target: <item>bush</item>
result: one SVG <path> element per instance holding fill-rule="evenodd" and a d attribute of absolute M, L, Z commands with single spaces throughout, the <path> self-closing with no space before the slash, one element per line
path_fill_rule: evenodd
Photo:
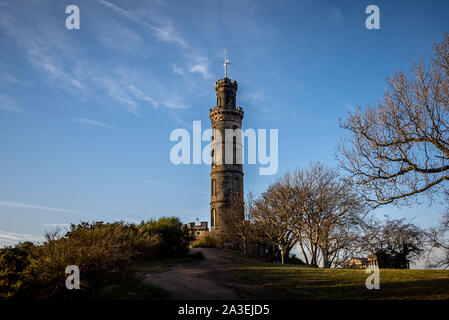
<path fill-rule="evenodd" d="M 156 220 L 152 219 L 146 223 L 142 222 L 138 228 L 142 234 L 151 236 L 156 234 L 160 239 L 160 244 L 153 249 L 155 250 L 154 255 L 158 258 L 167 258 L 187 254 L 189 243 L 194 239 L 191 231 L 181 223 L 178 217 L 163 217 Z"/>
<path fill-rule="evenodd" d="M 213 236 L 209 234 L 206 234 L 200 239 L 191 244 L 192 248 L 206 247 L 207 248 L 218 248 L 220 247 L 220 243 L 219 239 L 218 239 Z"/>
<path fill-rule="evenodd" d="M 24 291 L 23 272 L 29 264 L 28 258 L 35 245 L 30 242 L 23 242 L 25 243 L 20 243 L 14 247 L 8 247 L 0 250 L 0 299 L 9 299 L 18 295 Z"/>
<path fill-rule="evenodd" d="M 56 299 L 64 297 L 77 298 L 81 296 L 91 297 L 96 294 L 98 289 L 108 284 L 131 280 L 135 278 L 133 269 L 134 265 L 133 259 L 139 259 L 139 248 L 134 247 L 135 241 L 147 240 L 147 244 L 149 249 L 158 244 L 158 239 L 139 239 L 133 225 L 128 225 L 123 222 L 105 224 L 99 221 L 91 224 L 84 222 L 78 225 L 71 225 L 70 231 L 65 236 L 49 235 L 43 245 L 35 248 L 30 256 L 30 261 L 24 280 L 36 289 L 29 292 L 38 299 Z M 81 290 L 68 291 L 65 287 L 65 280 L 67 276 L 64 269 L 69 265 L 75 265 L 79 267 L 81 280 Z"/>
<path fill-rule="evenodd" d="M 16 246 L 0 249 L 0 299 L 12 299 L 25 298 L 45 300 L 72 299 L 86 299 L 96 297 L 100 291 L 108 286 L 115 289 L 126 283 L 139 283 L 140 276 L 136 269 L 136 264 L 147 259 L 156 259 L 164 257 L 178 257 L 188 253 L 188 245 L 191 240 L 191 234 L 176 217 L 171 218 L 162 218 L 137 225 L 122 222 L 108 223 L 99 222 L 91 223 L 83 222 L 77 225 L 71 225 L 69 230 L 63 237 L 56 232 L 46 234 L 46 239 L 42 245 L 36 246 L 31 243 L 23 243 Z M 80 270 L 80 282 L 81 290 L 67 290 L 65 286 L 66 277 L 65 270 L 68 265 L 77 265 Z M 144 291 L 149 289 L 141 287 Z"/>

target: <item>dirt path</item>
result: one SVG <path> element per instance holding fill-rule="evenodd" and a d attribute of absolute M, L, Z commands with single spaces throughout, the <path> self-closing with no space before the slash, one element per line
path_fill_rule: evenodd
<path fill-rule="evenodd" d="M 244 258 L 222 250 L 209 248 L 201 248 L 197 249 L 191 249 L 191 252 L 201 251 L 204 255 L 206 259 L 196 262 L 175 265 L 170 271 L 159 273 L 152 273 L 145 276 L 144 282 L 153 284 L 166 290 L 170 293 L 169 299 L 180 300 L 219 300 L 244 299 L 277 299 L 279 297 L 269 290 L 260 286 L 246 282 L 235 277 L 230 268 Z"/>

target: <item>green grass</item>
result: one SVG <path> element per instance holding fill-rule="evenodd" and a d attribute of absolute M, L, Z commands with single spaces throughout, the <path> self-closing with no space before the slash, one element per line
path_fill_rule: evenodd
<path fill-rule="evenodd" d="M 249 280 L 290 296 L 301 299 L 327 299 L 331 300 L 354 299 L 449 299 L 449 270 L 412 270 L 380 269 L 380 290 L 368 290 L 365 285 L 366 278 L 370 275 L 363 269 L 328 269 L 301 267 L 290 265 L 281 266 L 277 265 L 258 264 L 256 265 L 241 265 L 234 268 L 235 274 L 241 278 Z"/>

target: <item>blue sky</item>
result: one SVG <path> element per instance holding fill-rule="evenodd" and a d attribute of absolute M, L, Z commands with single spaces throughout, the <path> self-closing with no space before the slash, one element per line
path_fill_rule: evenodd
<path fill-rule="evenodd" d="M 237 102 L 245 109 L 244 128 L 279 128 L 279 168 L 277 176 L 259 176 L 259 165 L 245 165 L 245 190 L 259 192 L 286 170 L 306 166 L 312 161 L 322 161 L 331 166 L 335 166 L 334 151 L 345 131 L 338 127 L 338 119 L 346 116 L 349 110 L 382 98 L 386 77 L 396 70 L 408 68 L 413 58 L 428 57 L 434 44 L 449 30 L 449 3 L 445 1 L 255 1 L 240 0 L 168 1 L 160 0 L 60 1 L 0 0 L 0 246 L 26 239 L 39 240 L 45 230 L 84 220 L 112 221 L 122 219 L 135 222 L 165 215 L 177 215 L 185 222 L 209 219 L 209 165 L 173 165 L 168 157 L 173 143 L 168 139 L 172 130 L 178 128 L 191 129 L 193 120 L 201 120 L 205 130 L 209 125 L 208 111 L 215 103 L 214 81 L 224 76 L 222 66 L 218 63 L 227 47 L 232 62 L 228 75 L 239 82 Z M 384 207 L 375 214 L 405 217 L 424 227 L 433 225 L 444 208 L 436 203 L 431 207 L 425 204 L 409 208 Z M 67 30 L 65 8 L 71 4 L 80 6 L 81 30 Z M 365 8 L 372 3 L 380 7 L 380 30 L 367 30 Z"/>

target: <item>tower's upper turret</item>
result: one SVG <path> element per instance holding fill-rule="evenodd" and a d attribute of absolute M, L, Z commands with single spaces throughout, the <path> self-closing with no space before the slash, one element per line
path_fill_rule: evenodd
<path fill-rule="evenodd" d="M 238 86 L 237 82 L 232 80 L 228 78 L 224 78 L 219 80 L 215 83 L 215 87 L 217 99 L 217 107 L 222 108 L 226 110 L 232 110 L 236 109 L 236 94 Z"/>

